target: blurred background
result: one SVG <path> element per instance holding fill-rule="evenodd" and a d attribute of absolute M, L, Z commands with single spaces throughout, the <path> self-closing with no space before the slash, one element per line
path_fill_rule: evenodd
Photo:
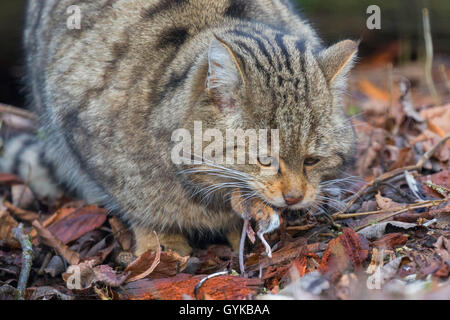
<path fill-rule="evenodd" d="M 383 1 L 367 0 L 294 0 L 304 15 L 309 19 L 327 44 L 346 38 L 362 39 L 360 54 L 363 59 L 370 59 L 375 56 L 384 63 L 391 62 L 395 65 L 401 65 L 411 61 L 421 61 L 424 56 L 424 46 L 422 20 L 422 8 L 429 8 L 435 55 L 445 57 L 450 55 L 450 0 L 387 0 Z M 0 5 L 0 102 L 22 107 L 24 103 L 20 82 L 21 75 L 23 71 L 22 64 L 23 58 L 21 46 L 22 31 L 24 20 L 24 11 L 26 0 L 1 0 Z M 368 5 L 378 5 L 381 9 L 381 30 L 367 30 L 366 21 L 369 16 L 366 12 Z"/>

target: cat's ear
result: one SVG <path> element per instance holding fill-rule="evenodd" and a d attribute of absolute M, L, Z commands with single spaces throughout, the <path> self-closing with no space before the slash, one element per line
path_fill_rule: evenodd
<path fill-rule="evenodd" d="M 210 45 L 208 59 L 209 66 L 206 84 L 206 88 L 218 98 L 222 107 L 230 107 L 234 103 L 237 90 L 245 81 L 243 75 L 243 73 L 236 56 L 229 45 L 215 35 Z"/>
<path fill-rule="evenodd" d="M 351 69 L 355 62 L 359 44 L 359 40 L 358 42 L 350 40 L 344 40 L 324 50 L 319 53 L 318 60 L 329 83 L 333 86 L 340 87 L 345 80 L 348 73 Z"/>

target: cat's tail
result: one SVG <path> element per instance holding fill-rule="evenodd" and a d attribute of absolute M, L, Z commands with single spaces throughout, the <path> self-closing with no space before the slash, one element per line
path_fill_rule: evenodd
<path fill-rule="evenodd" d="M 55 174 L 54 165 L 45 159 L 45 148 L 37 136 L 30 134 L 26 134 L 22 133 L 8 138 L 4 145 L 3 152 L 0 158 L 0 171 L 3 173 L 10 173 L 19 176 L 32 190 L 38 198 L 51 200 L 60 198 L 63 194 L 63 189 L 59 186 L 58 179 Z"/>

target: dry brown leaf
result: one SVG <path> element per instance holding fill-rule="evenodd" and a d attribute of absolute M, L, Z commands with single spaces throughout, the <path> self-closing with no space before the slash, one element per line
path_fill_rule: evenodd
<path fill-rule="evenodd" d="M 151 266 L 145 270 L 141 273 L 127 278 L 127 282 L 131 282 L 139 280 L 144 278 L 150 275 L 156 268 L 160 262 L 161 254 L 161 248 L 158 236 L 154 231 L 154 235 L 156 238 L 156 254 L 154 255 L 154 259 L 152 263 L 148 264 L 148 258 L 152 255 L 153 251 L 149 250 L 136 259 L 136 260 L 126 267 L 126 271 L 131 273 L 134 271 L 135 273 L 138 269 L 138 266 L 144 263 Z"/>
<path fill-rule="evenodd" d="M 55 222 L 48 227 L 48 230 L 61 240 L 62 242 L 66 244 L 81 237 L 89 232 L 101 227 L 106 220 L 107 216 L 107 210 L 96 206 L 86 206 L 72 212 L 62 219 Z"/>
<path fill-rule="evenodd" d="M 25 210 L 18 207 L 7 201 L 4 201 L 3 204 L 8 210 L 18 218 L 23 221 L 26 221 L 31 222 L 39 218 L 38 214 L 32 211 Z"/>
<path fill-rule="evenodd" d="M 99 282 L 111 287 L 118 287 L 122 285 L 126 279 L 128 275 L 119 273 L 115 271 L 108 265 L 100 265 L 96 266 L 93 260 L 82 262 L 76 265 L 71 265 L 63 275 L 63 280 L 66 281 L 68 288 L 71 289 L 83 290 L 91 288 L 94 284 Z"/>
<path fill-rule="evenodd" d="M 428 120 L 428 128 L 435 133 L 441 137 L 445 137 L 446 135 L 450 133 L 450 104 L 445 104 L 447 105 L 425 109 L 420 112 L 420 115 L 424 118 Z M 450 142 L 447 142 L 447 147 L 450 148 Z"/>
<path fill-rule="evenodd" d="M 450 240 L 444 237 L 445 236 L 440 236 L 434 245 L 435 249 L 436 247 L 436 252 L 439 254 L 443 261 L 449 265 L 450 265 Z"/>
<path fill-rule="evenodd" d="M 385 234 L 387 226 L 389 225 L 393 226 L 397 228 L 404 229 L 405 231 L 417 227 L 417 224 L 401 222 L 397 221 L 387 221 L 383 222 L 377 223 L 358 231 L 358 235 L 359 234 L 370 240 L 373 239 L 379 239 Z"/>
<path fill-rule="evenodd" d="M 432 175 L 421 176 L 419 179 L 422 183 L 423 189 L 424 194 L 431 197 L 437 197 L 439 198 L 443 195 L 441 195 L 431 188 L 426 185 L 426 181 L 430 181 L 435 185 L 440 186 L 445 188 L 450 189 L 450 170 L 444 170 L 442 171 Z"/>
<path fill-rule="evenodd" d="M 69 264 L 74 265 L 78 264 L 80 261 L 80 257 L 78 253 L 73 251 L 68 247 L 59 239 L 54 236 L 49 230 L 45 228 L 40 224 L 38 220 L 34 220 L 32 224 L 36 230 L 41 239 L 44 244 L 53 248 L 61 255 L 64 257 Z"/>
<path fill-rule="evenodd" d="M 183 257 L 173 251 L 168 250 L 160 253 L 160 260 L 158 264 L 155 268 L 151 273 L 151 278 L 154 279 L 169 277 L 174 276 L 179 273 L 183 271 L 186 267 L 189 256 Z M 157 253 L 151 250 L 149 250 L 143 254 L 132 263 L 125 269 L 125 272 L 129 272 L 129 279 L 133 278 L 146 272 L 153 263 L 157 257 Z"/>
<path fill-rule="evenodd" d="M 11 216 L 6 210 L 1 210 L 0 213 L 0 240 L 4 240 L 8 244 L 14 244 L 14 248 L 18 246 L 18 242 L 14 239 L 13 234 L 13 229 L 18 226 L 18 222 L 13 218 Z"/>
<path fill-rule="evenodd" d="M 375 197 L 377 205 L 380 210 L 390 210 L 395 211 L 404 206 L 404 204 L 400 204 L 396 202 L 395 203 L 392 199 L 385 197 L 384 198 L 381 194 L 381 192 L 378 192 Z"/>
<path fill-rule="evenodd" d="M 323 254 L 319 269 L 324 274 L 329 274 L 332 279 L 336 279 L 341 273 L 351 267 L 352 267 L 356 270 L 360 270 L 363 262 L 367 259 L 368 255 L 369 245 L 366 239 L 358 234 L 350 228 L 344 228 L 342 234 L 337 238 L 331 240 L 326 251 Z"/>
<path fill-rule="evenodd" d="M 403 246 L 408 241 L 408 237 L 407 236 L 402 234 L 403 233 L 391 233 L 383 236 L 379 239 L 373 242 L 373 246 L 388 249 L 394 249 L 394 248 Z"/>
<path fill-rule="evenodd" d="M 54 213 L 49 217 L 42 222 L 41 225 L 46 228 L 53 223 L 60 220 L 76 210 L 76 208 L 61 208 Z M 34 228 L 30 233 L 30 235 L 33 239 L 37 237 L 37 232 Z M 34 241 L 33 244 L 37 245 L 37 241 Z"/>
<path fill-rule="evenodd" d="M 372 288 L 381 289 L 384 284 L 395 276 L 397 272 L 404 257 L 399 257 L 392 260 L 384 266 L 378 266 L 373 274 L 368 278 L 367 283 L 372 283 Z M 381 258 L 381 262 L 383 261 Z"/>
<path fill-rule="evenodd" d="M 389 168 L 388 171 L 391 171 L 395 169 L 402 168 L 411 165 L 415 164 L 416 162 L 415 158 L 414 153 L 411 147 L 406 147 L 402 149 L 401 149 L 397 159 Z"/>
<path fill-rule="evenodd" d="M 421 133 L 421 134 L 410 141 L 410 145 L 414 145 L 418 143 L 418 142 L 422 142 L 422 147 L 424 152 L 430 151 L 442 138 L 437 134 L 427 129 Z M 442 162 L 447 162 L 450 157 L 450 151 L 448 145 L 442 145 L 432 157 L 435 158 Z"/>

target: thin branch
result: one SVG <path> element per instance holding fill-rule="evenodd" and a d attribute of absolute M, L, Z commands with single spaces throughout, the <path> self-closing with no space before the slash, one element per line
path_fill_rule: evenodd
<path fill-rule="evenodd" d="M 31 222 L 38 219 L 40 215 L 34 212 L 22 209 L 18 207 L 7 201 L 4 201 L 3 204 L 7 209 L 21 220 Z"/>
<path fill-rule="evenodd" d="M 427 152 L 423 155 L 421 159 L 414 165 L 409 166 L 401 168 L 398 168 L 383 174 L 380 176 L 374 179 L 359 190 L 353 197 L 342 211 L 335 213 L 332 217 L 334 218 L 345 213 L 362 195 L 366 193 L 368 189 L 378 186 L 381 183 L 389 180 L 402 174 L 406 171 L 420 171 L 425 163 L 426 163 L 437 150 L 439 148 L 450 139 L 450 134 L 443 138 Z"/>
<path fill-rule="evenodd" d="M 17 288 L 18 300 L 25 300 L 25 293 L 28 280 L 31 269 L 33 257 L 33 254 L 31 238 L 27 235 L 24 234 L 23 229 L 23 225 L 19 223 L 19 226 L 13 229 L 14 239 L 18 240 L 22 248 L 22 265 Z"/>
<path fill-rule="evenodd" d="M 407 211 L 416 209 L 432 207 L 441 204 L 441 203 L 450 202 L 450 198 L 445 198 L 447 199 L 435 200 L 425 201 L 404 206 L 400 206 L 395 208 L 375 211 L 365 212 L 350 214 L 341 214 L 334 216 L 334 219 L 344 219 L 358 217 L 366 216 L 370 215 L 387 213 L 391 212 L 395 210 L 396 214 L 401 213 L 405 210 Z M 401 212 L 398 211 L 403 211 Z"/>
<path fill-rule="evenodd" d="M 402 213 L 409 211 L 414 209 L 427 208 L 433 207 L 445 202 L 450 202 L 450 198 L 446 199 L 428 201 L 431 202 L 426 204 L 422 203 L 421 204 L 423 205 L 411 205 L 397 211 L 391 214 L 376 220 L 375 223 L 378 223 L 391 218 Z M 373 225 L 373 223 L 371 223 L 355 228 L 355 232 L 363 229 L 369 226 Z"/>
<path fill-rule="evenodd" d="M 427 85 L 434 100 L 436 105 L 441 105 L 441 99 L 437 92 L 433 79 L 432 75 L 433 57 L 433 44 L 429 16 L 429 12 L 427 8 L 422 9 L 423 18 L 423 22 L 425 42 L 426 51 L 425 74 Z"/>
<path fill-rule="evenodd" d="M 201 279 L 199 283 L 195 286 L 194 291 L 194 297 L 197 298 L 198 293 L 200 289 L 206 281 L 212 278 L 220 276 L 228 275 L 228 271 L 221 271 L 223 272 L 218 272 L 207 276 Z"/>

